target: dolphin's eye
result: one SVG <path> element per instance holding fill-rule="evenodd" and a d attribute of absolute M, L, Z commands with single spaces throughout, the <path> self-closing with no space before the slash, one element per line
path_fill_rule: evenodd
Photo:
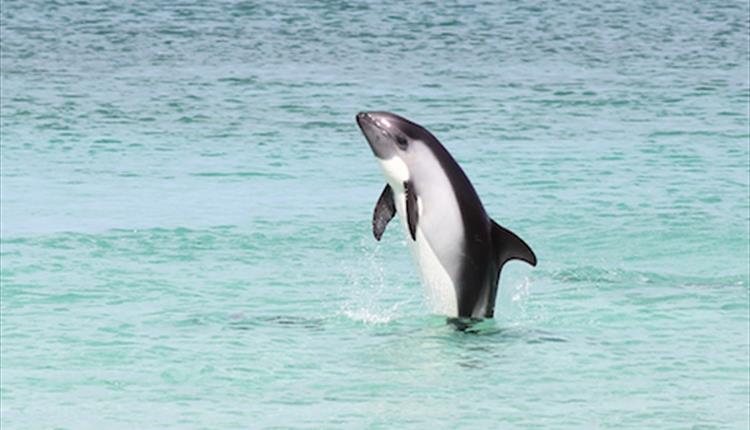
<path fill-rule="evenodd" d="M 401 136 L 397 136 L 396 139 L 397 143 L 402 149 L 406 149 L 407 145 L 407 141 L 405 137 Z"/>

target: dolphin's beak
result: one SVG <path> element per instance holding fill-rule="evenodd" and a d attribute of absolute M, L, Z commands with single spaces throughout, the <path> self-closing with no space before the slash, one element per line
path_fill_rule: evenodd
<path fill-rule="evenodd" d="M 368 143 L 374 155 L 379 158 L 387 158 L 388 151 L 386 149 L 388 146 L 384 140 L 382 131 L 373 117 L 367 112 L 361 112 L 356 115 L 357 123 Z"/>
<path fill-rule="evenodd" d="M 374 122 L 371 116 L 366 112 L 359 112 L 356 116 L 356 120 L 360 128 L 364 130 L 363 128 L 365 123 L 367 122 L 372 123 Z"/>

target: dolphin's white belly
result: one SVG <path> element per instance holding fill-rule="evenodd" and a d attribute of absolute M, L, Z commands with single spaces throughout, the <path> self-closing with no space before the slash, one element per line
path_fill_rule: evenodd
<path fill-rule="evenodd" d="M 414 260 L 418 267 L 424 289 L 432 310 L 436 313 L 448 316 L 458 316 L 458 307 L 455 286 L 446 266 L 441 261 L 428 240 L 423 228 L 426 224 L 420 201 L 418 199 L 418 209 L 421 220 L 417 225 L 415 240 L 411 239 L 406 214 L 406 200 L 404 190 L 394 190 L 394 202 L 396 206 L 396 211 L 400 219 Z"/>

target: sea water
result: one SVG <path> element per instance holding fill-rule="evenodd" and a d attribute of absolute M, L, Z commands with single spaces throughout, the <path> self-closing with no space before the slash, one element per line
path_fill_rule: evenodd
<path fill-rule="evenodd" d="M 4 1 L 1 8 L 1 223 L 0 412 L 2 429 L 441 428 L 614 428 L 747 429 L 750 424 L 749 326 L 750 250 L 748 1 L 465 2 L 331 1 L 310 2 Z M 540 261 L 536 269 L 514 261 L 503 270 L 495 318 L 462 331 L 430 312 L 399 224 L 391 224 L 379 244 L 372 236 L 370 218 L 384 180 L 353 117 L 360 110 L 391 110 L 424 125 L 439 138 L 467 172 L 491 217 L 529 242 Z"/>

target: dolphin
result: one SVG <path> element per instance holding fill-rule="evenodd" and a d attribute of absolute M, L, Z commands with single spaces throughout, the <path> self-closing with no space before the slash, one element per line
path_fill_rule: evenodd
<path fill-rule="evenodd" d="M 495 222 L 487 214 L 471 182 L 456 161 L 435 136 L 423 127 L 405 118 L 389 112 L 361 112 L 356 115 L 356 120 L 380 166 L 387 182 L 375 206 L 372 221 L 373 233 L 376 240 L 380 240 L 389 221 L 398 213 L 414 260 L 417 266 L 429 300 L 435 311 L 448 317 L 480 319 L 493 317 L 500 272 L 507 261 L 517 259 L 535 266 L 538 260 L 530 247 L 514 233 Z"/>

